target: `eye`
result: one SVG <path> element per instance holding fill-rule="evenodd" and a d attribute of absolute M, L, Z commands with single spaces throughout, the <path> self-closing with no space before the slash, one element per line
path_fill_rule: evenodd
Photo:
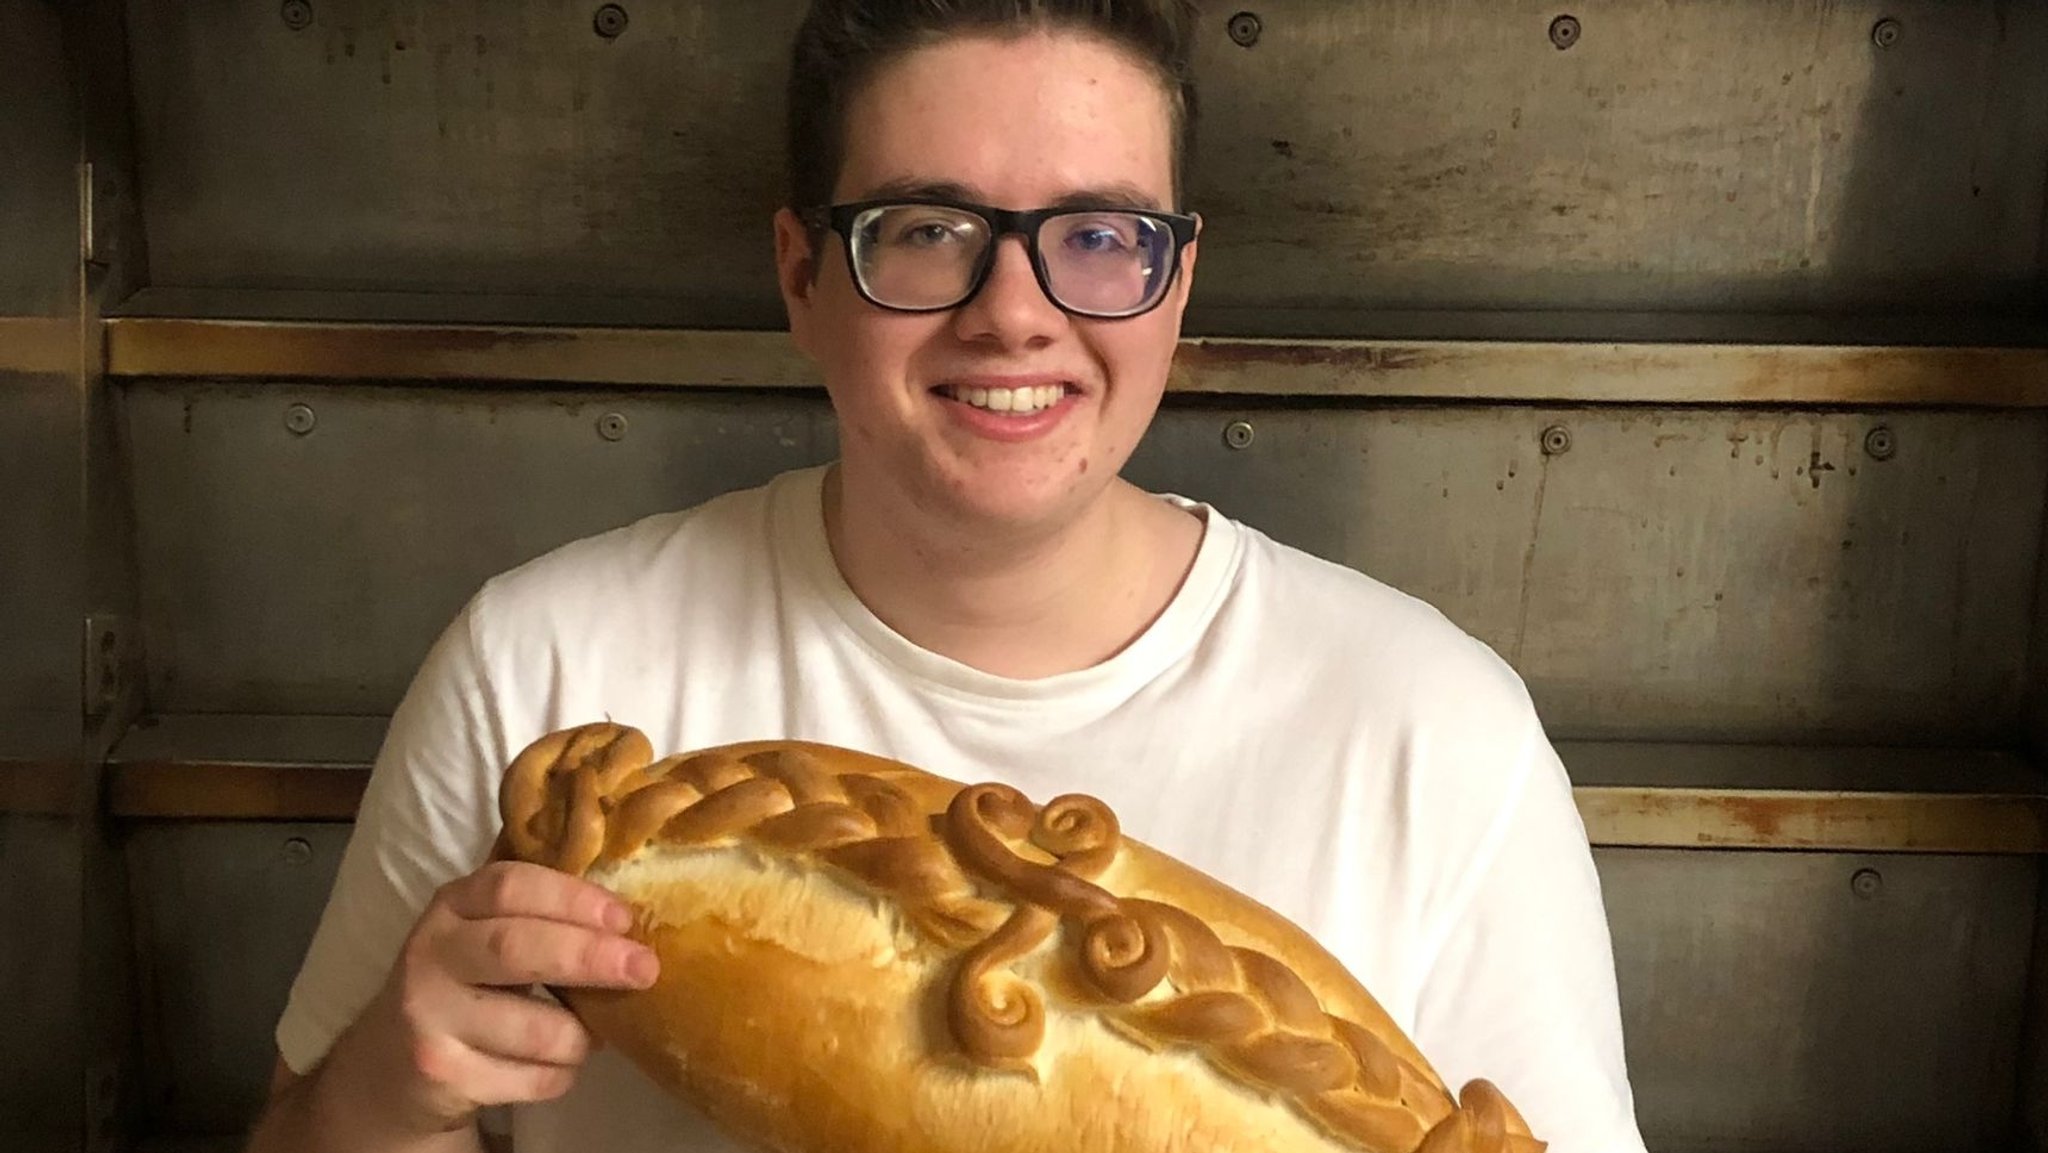
<path fill-rule="evenodd" d="M 972 225 L 952 219 L 927 217 L 922 219 L 910 219 L 895 223 L 887 231 L 885 241 L 894 246 L 913 248 L 934 248 L 954 245 L 965 241 Z"/>
<path fill-rule="evenodd" d="M 1069 234 L 1068 244 L 1081 251 L 1093 253 L 1111 253 L 1121 251 L 1128 246 L 1123 236 L 1112 228 L 1098 226 L 1080 229 Z"/>
<path fill-rule="evenodd" d="M 1112 256 L 1121 257 L 1134 254 L 1140 247 L 1140 234 L 1143 224 L 1136 218 L 1117 213 L 1102 213 L 1068 217 L 1060 226 L 1059 243 L 1062 249 L 1077 256 L 1103 257 Z"/>

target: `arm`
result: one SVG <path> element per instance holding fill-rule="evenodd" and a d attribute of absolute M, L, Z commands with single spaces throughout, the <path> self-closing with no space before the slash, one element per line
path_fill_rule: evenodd
<path fill-rule="evenodd" d="M 1554 1153 L 1643 1153 L 1626 1067 L 1615 968 L 1598 875 L 1564 768 L 1540 730 L 1529 740 L 1519 786 L 1504 798 L 1489 838 L 1491 849 L 1476 860 L 1437 935 L 1439 941 L 1425 970 L 1416 1022 L 1434 1062 L 1455 1091 L 1470 1076 L 1486 1076 L 1504 1091 Z"/>
<path fill-rule="evenodd" d="M 654 954 L 619 935 L 631 919 L 624 906 L 602 888 L 562 873 L 517 862 L 486 863 L 498 828 L 497 797 L 509 739 L 500 722 L 501 696 L 480 653 L 476 601 L 438 637 L 395 713 L 363 798 L 339 872 L 276 1031 L 282 1067 L 308 1076 L 281 1078 L 253 1133 L 249 1152 L 366 1153 L 373 1150 L 474 1153 L 482 1148 L 474 1117 L 482 1106 L 541 1100 L 564 1093 L 588 1049 L 589 1037 L 568 1011 L 520 992 L 536 984 L 607 986 L 638 984 Z"/>
<path fill-rule="evenodd" d="M 568 1011 L 513 991 L 533 984 L 627 988 L 651 984 L 656 964 L 653 952 L 618 935 L 631 921 L 626 906 L 595 885 L 539 866 L 501 861 L 444 886 L 427 907 L 375 999 L 306 1077 L 295 1076 L 280 1057 L 270 1099 L 246 1149 L 250 1153 L 484 1153 L 475 1118 L 481 1106 L 550 1099 L 566 1091 L 590 1048 L 590 1036 Z"/>

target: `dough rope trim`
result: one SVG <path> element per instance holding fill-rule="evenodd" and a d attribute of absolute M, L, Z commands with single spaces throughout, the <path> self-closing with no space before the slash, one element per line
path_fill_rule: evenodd
<path fill-rule="evenodd" d="M 1543 1149 L 1502 1094 L 1486 1080 L 1469 1081 L 1456 1102 L 1437 1080 L 1396 1053 L 1368 1028 L 1324 1011 L 1310 986 L 1286 963 L 1255 950 L 1226 945 L 1203 920 L 1173 904 L 1114 895 L 1096 882 L 1117 860 L 1123 837 L 1115 814 L 1096 798 L 1068 794 L 1037 807 L 1019 791 L 1000 784 L 959 785 L 944 809 L 931 813 L 900 786 L 875 774 L 833 772 L 801 742 L 764 743 L 743 756 L 720 748 L 657 760 L 644 733 L 607 721 L 562 730 L 535 741 L 511 764 L 500 792 L 504 844 L 513 856 L 577 875 L 622 862 L 653 841 L 710 849 L 737 841 L 830 864 L 894 900 L 913 925 L 949 949 L 960 950 L 947 995 L 947 1024 L 965 1057 L 987 1067 L 1028 1071 L 1046 1025 L 1045 992 L 1008 969 L 1066 926 L 1071 967 L 1107 1025 L 1146 1048 L 1189 1047 L 1228 1076 L 1286 1100 L 1337 1138 L 1371 1151 L 1530 1153 Z"/>

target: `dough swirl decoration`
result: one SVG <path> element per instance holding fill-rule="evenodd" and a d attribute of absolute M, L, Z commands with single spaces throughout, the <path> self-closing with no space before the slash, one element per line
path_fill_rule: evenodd
<path fill-rule="evenodd" d="M 1204 919 L 1169 902 L 1116 895 L 1099 883 L 1125 844 L 1117 817 L 1102 801 L 1080 794 L 1057 797 L 1040 807 L 1006 784 L 953 785 L 950 800 L 936 808 L 880 774 L 835 771 L 825 762 L 836 749 L 801 741 L 763 742 L 656 759 L 644 733 L 608 721 L 561 730 L 536 740 L 511 764 L 499 794 L 503 828 L 497 853 L 576 874 L 628 860 L 652 842 L 706 848 L 744 842 L 765 853 L 825 864 L 896 904 L 909 922 L 939 946 L 960 951 L 945 993 L 945 1024 L 962 1057 L 980 1067 L 1029 1074 L 1046 1029 L 1048 991 L 1010 971 L 1013 964 L 1050 946 L 1061 951 L 1062 995 L 1080 995 L 1111 1029 L 1149 1050 L 1187 1048 L 1230 1078 L 1286 1101 L 1340 1142 L 1373 1153 L 1540 1153 L 1544 1148 L 1497 1087 L 1472 1079 L 1454 1099 L 1433 1071 L 1396 1051 L 1371 1028 L 1325 1011 L 1308 982 L 1286 963 L 1258 950 L 1227 945 Z"/>

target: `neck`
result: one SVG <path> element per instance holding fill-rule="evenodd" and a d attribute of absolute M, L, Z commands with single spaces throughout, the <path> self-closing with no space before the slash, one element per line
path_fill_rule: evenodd
<path fill-rule="evenodd" d="M 877 618 L 916 645 L 992 674 L 1026 680 L 1090 667 L 1118 654 L 1153 622 L 1178 590 L 1201 540 L 1200 520 L 1118 479 L 1077 518 L 1054 529 L 993 529 L 952 524 L 852 480 L 852 494 L 842 465 L 825 476 L 824 511 L 828 542 L 845 582 Z"/>

